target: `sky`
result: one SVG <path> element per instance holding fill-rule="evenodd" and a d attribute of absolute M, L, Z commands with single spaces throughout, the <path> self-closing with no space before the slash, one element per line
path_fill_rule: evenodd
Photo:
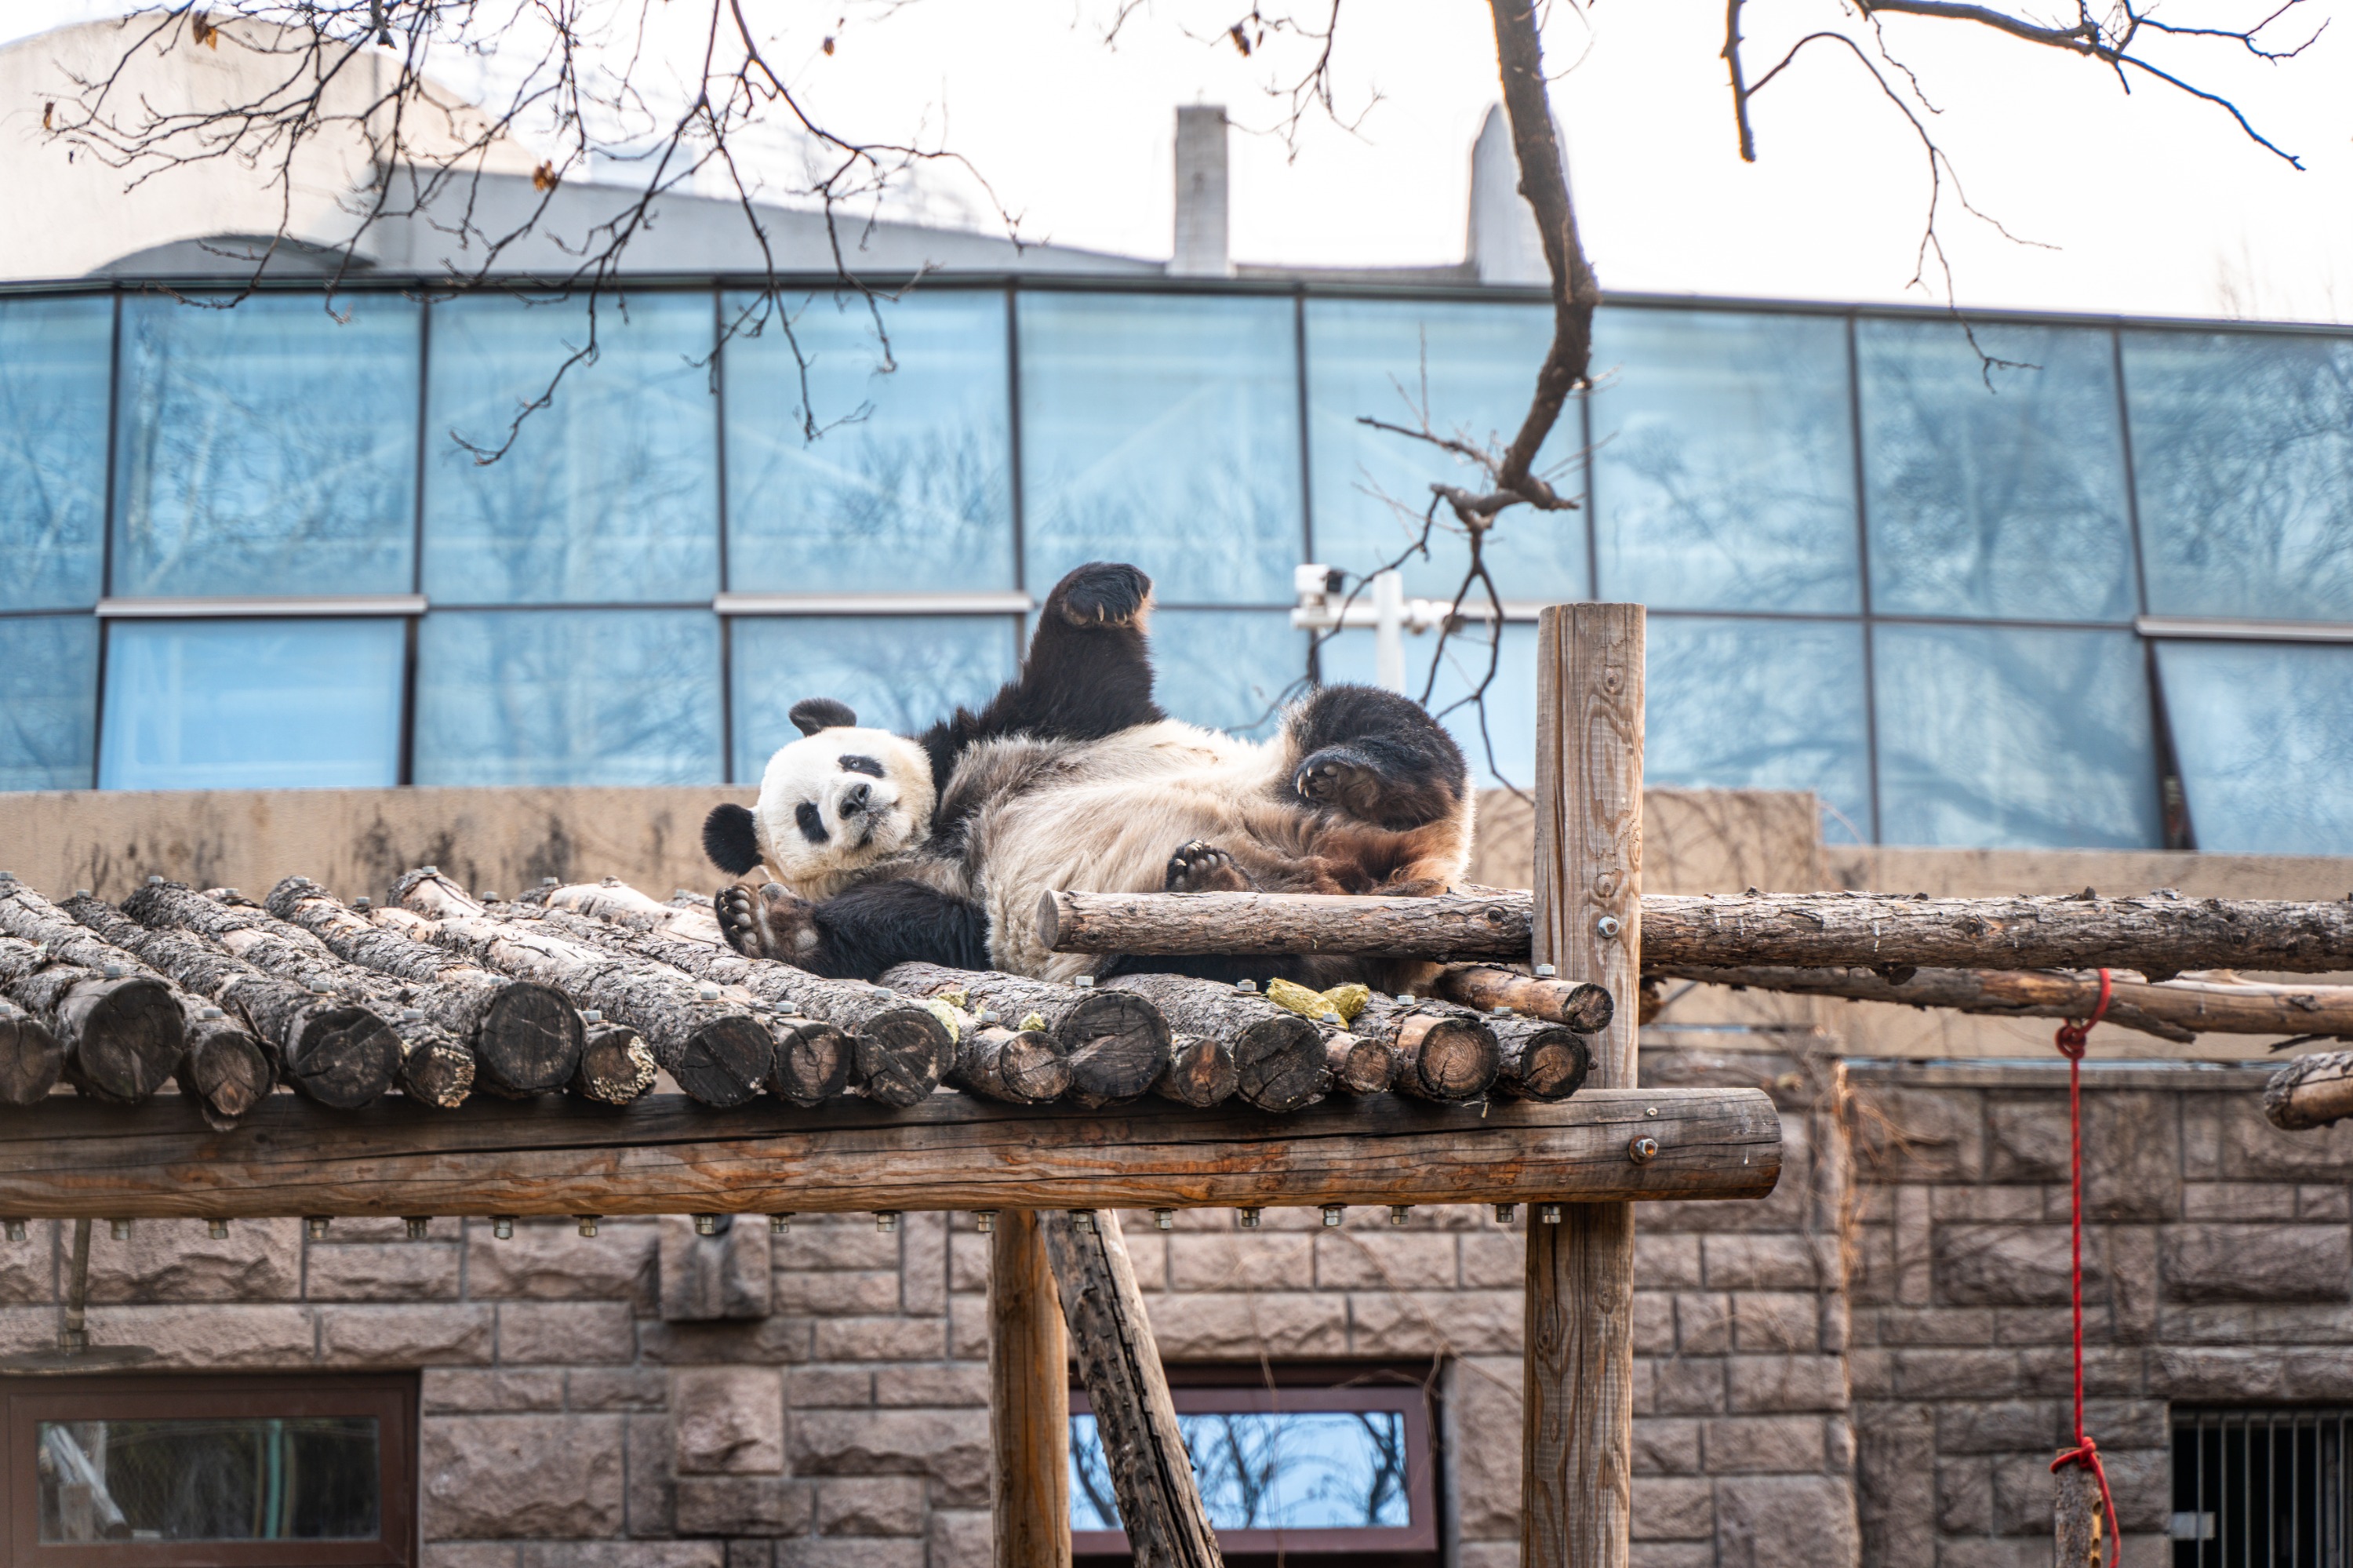
<path fill-rule="evenodd" d="M 1145 0 L 1106 41 L 1118 0 L 745 0 L 765 49 L 820 120 L 856 137 L 944 142 L 971 162 L 1029 238 L 1150 257 L 1168 254 L 1174 106 L 1222 102 L 1233 122 L 1231 249 L 1240 261 L 1331 267 L 1454 262 L 1463 255 L 1470 145 L 1497 92 L 1490 13 L 1474 0 L 1344 0 L 1333 59 L 1340 120 L 1312 111 L 1293 141 L 1272 132 L 1314 44 L 1279 33 L 1247 59 L 1222 35 L 1244 1 Z M 2305 164 L 2301 172 L 2244 136 L 2225 111 L 2145 77 L 2128 95 L 2095 64 L 1957 24 L 1892 16 L 1883 35 L 1937 111 L 1918 111 L 1951 158 L 1938 226 L 1951 260 L 1951 296 L 1964 305 L 2178 316 L 2353 321 L 2353 19 L 2306 0 L 2263 36 L 2284 47 L 2331 23 L 2297 59 L 2262 61 L 2225 40 L 2156 39 L 2147 50 L 2161 67 L 2233 99 L 2264 134 Z M 1914 282 L 1930 178 L 1915 133 L 1851 55 L 1817 44 L 1754 103 L 1760 162 L 1738 159 L 1715 0 L 1553 0 L 1545 37 L 1583 232 L 1605 291 L 1764 298 L 1946 302 L 1942 273 Z M 1757 0 L 1746 21 L 1752 79 L 1805 33 L 1851 24 L 1835 0 Z M 0 38 L 120 8 L 104 0 L 14 0 L 0 8 Z M 652 53 L 673 63 L 700 58 L 691 0 L 658 0 Z M 2246 26 L 2277 1 L 2173 0 L 2157 14 L 2180 26 Z M 996 219 L 976 187 L 935 180 L 931 209 L 986 228 Z M 1956 175 L 1969 202 L 2017 238 L 1970 215 L 1955 198 Z M 1297 13 L 1320 25 L 1325 7 L 1313 0 Z"/>

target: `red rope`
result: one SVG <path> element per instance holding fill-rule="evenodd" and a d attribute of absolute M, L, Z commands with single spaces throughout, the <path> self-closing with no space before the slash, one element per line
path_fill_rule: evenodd
<path fill-rule="evenodd" d="M 2082 1125 L 2080 1093 L 2080 1066 L 2090 1031 L 2104 1016 L 2113 996 L 2110 971 L 2101 969 L 2097 1002 L 2087 1019 L 2064 1022 L 2056 1032 L 2055 1046 L 2069 1061 L 2069 1106 L 2071 1130 L 2071 1283 L 2073 1319 L 2073 1446 L 2059 1455 L 2050 1466 L 2053 1472 L 2074 1464 L 2089 1468 L 2098 1484 L 2108 1530 L 2117 1542 L 2111 1563 L 2121 1559 L 2121 1536 L 2116 1510 L 2096 1444 L 2084 1431 L 2084 1403 L 2082 1250 L 2083 1230 Z"/>

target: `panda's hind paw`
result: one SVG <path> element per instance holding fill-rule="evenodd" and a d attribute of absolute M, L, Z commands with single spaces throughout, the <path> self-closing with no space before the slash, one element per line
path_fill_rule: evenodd
<path fill-rule="evenodd" d="M 767 883 L 755 889 L 739 884 L 722 890 L 713 902 L 722 934 L 732 948 L 745 957 L 802 962 L 818 947 L 819 938 L 814 917 L 814 905 L 791 894 L 780 884 Z"/>
<path fill-rule="evenodd" d="M 1368 759 L 1344 747 L 1327 747 L 1303 760 L 1293 775 L 1293 787 L 1301 799 L 1318 805 L 1336 806 L 1364 819 L 1376 821 L 1383 780 Z"/>
<path fill-rule="evenodd" d="M 1071 624 L 1083 628 L 1135 624 L 1145 609 L 1151 595 L 1151 581 L 1140 569 L 1124 564 L 1092 563 L 1073 570 L 1058 587 L 1053 597 L 1060 599 L 1060 611 Z"/>
<path fill-rule="evenodd" d="M 1228 853 L 1198 839 L 1180 846 L 1170 857 L 1165 875 L 1166 891 L 1177 893 L 1254 891 L 1255 884 Z"/>

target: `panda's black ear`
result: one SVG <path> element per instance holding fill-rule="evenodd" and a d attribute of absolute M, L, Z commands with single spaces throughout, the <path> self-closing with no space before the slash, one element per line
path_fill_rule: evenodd
<path fill-rule="evenodd" d="M 857 715 L 848 705 L 833 699 L 811 698 L 796 704 L 788 712 L 789 720 L 807 736 L 828 728 L 857 726 Z"/>
<path fill-rule="evenodd" d="M 702 841 L 707 856 L 721 870 L 741 877 L 761 863 L 753 813 L 742 804 L 727 803 L 714 808 L 704 823 Z"/>

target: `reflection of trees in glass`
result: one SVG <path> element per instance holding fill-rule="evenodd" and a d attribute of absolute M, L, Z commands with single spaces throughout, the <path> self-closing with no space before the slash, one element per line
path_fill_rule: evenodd
<path fill-rule="evenodd" d="M 1284 693 L 1297 683 L 1304 668 L 1305 635 L 1290 628 L 1287 613 L 1278 611 L 1163 610 L 1155 614 L 1152 630 L 1156 674 L 1155 697 L 1173 717 L 1259 739 L 1273 733 Z"/>
<path fill-rule="evenodd" d="M 717 588 L 715 407 L 706 365 L 714 329 L 709 293 L 633 296 L 625 315 L 607 304 L 596 322 L 597 356 L 567 373 L 551 405 L 524 420 L 510 450 L 484 465 L 452 436 L 496 446 L 521 405 L 539 392 L 546 361 L 586 342 L 586 310 L 575 303 L 536 305 L 501 296 L 464 299 L 435 306 L 428 398 L 431 438 L 426 503 L 426 590 L 436 599 L 479 604 L 578 601 L 678 601 L 706 598 Z"/>
<path fill-rule="evenodd" d="M 1084 560 L 1109 558 L 1132 560 L 1154 577 L 1156 596 L 1166 603 L 1283 603 L 1303 546 L 1298 518 L 1295 452 L 1289 458 L 1291 482 L 1277 489 L 1268 465 L 1253 465 L 1245 455 L 1204 455 L 1199 461 L 1136 462 L 1145 471 L 1123 471 L 1116 451 L 1054 492 L 1039 507 L 1025 530 L 1034 581 L 1049 585 Z"/>
<path fill-rule="evenodd" d="M 1620 366 L 1594 396 L 1595 505 L 1603 594 L 1672 609 L 1848 609 L 1857 607 L 1855 520 L 1843 328 L 1835 319 L 1626 309 L 1599 314 L 1596 359 Z"/>
<path fill-rule="evenodd" d="M 351 318 L 339 323 L 314 296 L 255 296 L 227 311 L 189 306 L 164 297 L 123 299 L 117 540 L 112 592 L 122 595 L 231 595 L 410 591 L 418 362 L 417 306 L 395 295 L 369 294 L 336 302 Z"/>
<path fill-rule="evenodd" d="M 733 777 L 740 781 L 756 781 L 773 752 L 800 734 L 786 716 L 794 703 L 826 696 L 847 704 L 858 714 L 861 726 L 913 735 L 946 717 L 959 705 L 978 706 L 1012 673 L 1014 642 L 1009 617 L 737 617 L 730 624 L 735 748 Z"/>
<path fill-rule="evenodd" d="M 364 1416 L 309 1416 L 41 1423 L 39 1429 L 41 1540 L 54 1542 L 106 1538 L 179 1542 L 372 1539 L 378 1534 L 380 1475 L 376 1420 Z M 69 1495 L 86 1489 L 93 1503 L 90 1533 L 81 1534 Z"/>
<path fill-rule="evenodd" d="M 1648 623 L 1645 739 L 1645 777 L 1660 784 L 1700 787 L 1811 789 L 1838 814 L 1823 824 L 1831 836 L 1868 841 L 1871 832 L 1861 627 L 1853 622 L 1741 621 L 1661 616 Z"/>
<path fill-rule="evenodd" d="M 1404 1416 L 1395 1410 L 1368 1412 L 1203 1413 L 1179 1414 L 1178 1424 L 1212 1526 L 1220 1531 L 1398 1528 L 1411 1524 Z M 1112 1481 L 1094 1417 L 1081 1414 L 1071 1420 L 1072 1523 L 1075 1529 L 1117 1529 Z"/>
<path fill-rule="evenodd" d="M 2124 335 L 2125 367 L 2151 611 L 2271 619 L 2347 620 L 2353 605 L 2353 338 L 2314 335 L 2142 332 Z"/>
<path fill-rule="evenodd" d="M 1974 347 L 1963 327 L 1949 323 L 1869 321 L 1858 326 L 1873 608 L 1885 612 L 2116 620 L 2132 612 L 2131 551 L 2110 335 L 2104 330 L 1978 326 Z M 1978 350 L 2008 364 L 1986 365 Z"/>
<path fill-rule="evenodd" d="M 0 618 L 0 789 L 86 789 L 90 787 L 99 628 L 87 615 Z"/>
<path fill-rule="evenodd" d="M 2353 646 L 2168 641 L 2158 646 L 2164 701 L 2200 850 L 2210 853 L 2353 854 L 2353 792 L 2345 783 L 2353 773 Z"/>
<path fill-rule="evenodd" d="M 93 297 L 0 300 L 0 609 L 65 608 L 92 604 L 99 595 L 112 323 L 111 299 Z"/>

